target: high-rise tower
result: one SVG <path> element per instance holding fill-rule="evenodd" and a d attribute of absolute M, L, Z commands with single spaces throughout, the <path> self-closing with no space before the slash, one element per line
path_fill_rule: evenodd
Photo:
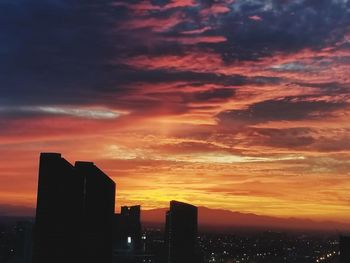
<path fill-rule="evenodd" d="M 42 153 L 40 157 L 37 203 L 34 237 L 33 263 L 92 262 L 110 263 L 112 260 L 112 222 L 114 213 L 115 191 L 115 183 L 92 163 L 78 162 L 73 166 L 57 153 Z"/>
<path fill-rule="evenodd" d="M 81 243 L 83 252 L 83 260 L 80 262 L 89 262 L 93 263 L 100 262 L 112 262 L 113 223 L 115 200 L 115 183 L 110 178 L 91 162 L 76 162 L 75 165 L 76 175 L 83 178 L 83 212 L 82 223 L 83 229 L 81 237 L 82 237 Z"/>
<path fill-rule="evenodd" d="M 167 261 L 169 263 L 191 263 L 196 261 L 196 251 L 197 229 L 197 218 L 198 216 L 197 207 L 192 205 L 180 202 L 174 201 L 170 201 L 170 209 L 166 215 L 166 239 Z"/>

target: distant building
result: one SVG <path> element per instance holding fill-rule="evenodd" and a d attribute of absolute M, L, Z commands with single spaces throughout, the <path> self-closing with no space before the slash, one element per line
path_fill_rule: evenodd
<path fill-rule="evenodd" d="M 180 202 L 174 201 L 170 201 L 170 210 L 166 214 L 166 225 L 165 229 L 166 241 L 166 245 L 167 263 L 189 263 L 196 262 L 196 252 L 197 230 L 197 218 L 198 216 L 197 207 L 192 205 Z"/>
<path fill-rule="evenodd" d="M 141 226 L 141 218 L 140 220 L 141 212 L 141 206 L 130 206 L 132 207 L 122 206 L 120 214 L 115 214 L 114 221 L 114 243 L 117 250 L 132 252 L 137 252 L 135 251 L 141 252 L 142 249 L 141 238 L 142 231 Z"/>
<path fill-rule="evenodd" d="M 22 222 L 17 222 L 15 229 L 15 235 L 16 243 L 15 247 L 16 255 L 16 260 L 17 262 L 26 263 L 31 263 L 32 261 L 33 238 L 33 223 L 29 221 L 20 221 Z"/>
<path fill-rule="evenodd" d="M 112 234 L 111 232 L 114 212 L 115 194 L 115 183 L 92 163 L 82 162 L 77 162 L 74 167 L 57 153 L 42 153 L 40 157 L 38 191 L 34 238 L 33 263 L 46 263 L 95 262 L 108 263 L 112 262 Z"/>
<path fill-rule="evenodd" d="M 154 256 L 146 253 L 145 242 L 146 236 L 142 236 L 141 217 L 141 208 L 138 204 L 138 206 L 130 206 L 132 207 L 125 206 L 121 207 L 121 214 L 115 214 L 114 221 L 114 262 L 131 263 L 136 263 L 147 262 L 151 263 L 154 262 Z"/>
<path fill-rule="evenodd" d="M 350 261 L 350 236 L 341 236 L 340 239 L 340 259 L 339 263 L 349 263 Z"/>

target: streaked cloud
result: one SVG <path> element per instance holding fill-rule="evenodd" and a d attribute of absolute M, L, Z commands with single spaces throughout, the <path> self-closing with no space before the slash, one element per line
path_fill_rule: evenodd
<path fill-rule="evenodd" d="M 167 0 L 145 1 L 103 0 L 92 3 L 65 1 L 30 2 L 5 0 L 0 3 L 0 150 L 1 159 L 0 199 L 14 206 L 33 206 L 35 202 L 37 156 L 40 151 L 60 151 L 70 160 L 83 159 L 95 161 L 118 182 L 118 203 L 140 203 L 147 207 L 165 206 L 169 199 L 180 198 L 200 205 L 272 215 L 306 217 L 350 221 L 350 213 L 348 204 L 350 160 L 350 75 L 350 2 L 346 0 L 315 1 L 311 0 L 282 1 L 272 0 L 187 0 L 175 1 Z"/>
<path fill-rule="evenodd" d="M 98 120 L 99 119 L 116 119 L 122 114 L 119 112 L 109 110 L 88 108 L 77 108 L 65 107 L 43 106 L 21 106 L 19 107 L 0 107 L 0 115 L 3 114 L 9 116 L 24 116 L 22 117 L 33 115 L 41 115 L 64 116 L 68 116 L 81 118 L 94 119 Z"/>

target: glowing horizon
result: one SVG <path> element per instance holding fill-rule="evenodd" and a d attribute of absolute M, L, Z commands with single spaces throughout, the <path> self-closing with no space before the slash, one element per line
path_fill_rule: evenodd
<path fill-rule="evenodd" d="M 141 204 L 144 209 L 166 207 L 171 199 L 189 202 L 199 206 L 280 217 L 310 218 L 316 220 L 330 220 L 350 223 L 350 33 L 350 2 L 345 0 L 315 1 L 302 0 L 298 1 L 221 0 L 217 1 L 183 0 L 135 1 L 107 0 L 93 5 L 73 4 L 68 1 L 49 1 L 44 4 L 23 3 L 20 7 L 8 1 L 0 4 L 0 13 L 4 19 L 4 43 L 0 47 L 0 54 L 5 54 L 0 66 L 0 130 L 0 211 L 6 211 L 6 206 L 35 207 L 39 152 L 60 152 L 68 161 L 85 160 L 92 161 L 117 183 L 117 206 Z"/>

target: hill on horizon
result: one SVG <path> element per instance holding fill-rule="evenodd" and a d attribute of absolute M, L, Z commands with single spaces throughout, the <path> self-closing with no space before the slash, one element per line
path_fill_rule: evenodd
<path fill-rule="evenodd" d="M 280 229 L 285 229 L 296 230 L 300 229 L 313 230 L 338 231 L 350 231 L 350 224 L 332 221 L 317 221 L 309 219 L 289 218 L 283 218 L 268 216 L 258 215 L 251 213 L 243 213 L 220 209 L 213 209 L 205 207 L 198 207 L 198 224 L 200 229 L 216 229 L 225 229 L 241 227 L 246 228 L 257 228 Z M 166 208 L 156 208 L 158 209 L 142 210 L 141 216 L 141 220 L 144 225 L 149 225 L 163 227 L 165 223 L 165 214 L 168 209 Z"/>
<path fill-rule="evenodd" d="M 274 229 L 297 230 L 320 230 L 336 232 L 337 231 L 341 232 L 343 231 L 350 232 L 350 223 L 331 221 L 318 221 L 309 219 L 291 218 L 282 218 L 270 216 L 259 215 L 251 213 L 244 213 L 221 209 L 213 209 L 205 207 L 198 207 L 198 221 L 199 229 L 222 230 L 228 230 L 234 228 L 257 228 Z M 12 218 L 35 218 L 35 208 L 7 205 L 5 206 L 0 206 L 0 217 L 6 221 Z M 144 226 L 155 226 L 163 229 L 165 222 L 165 214 L 168 208 L 156 208 L 158 209 L 142 210 L 141 215 L 141 220 Z"/>

